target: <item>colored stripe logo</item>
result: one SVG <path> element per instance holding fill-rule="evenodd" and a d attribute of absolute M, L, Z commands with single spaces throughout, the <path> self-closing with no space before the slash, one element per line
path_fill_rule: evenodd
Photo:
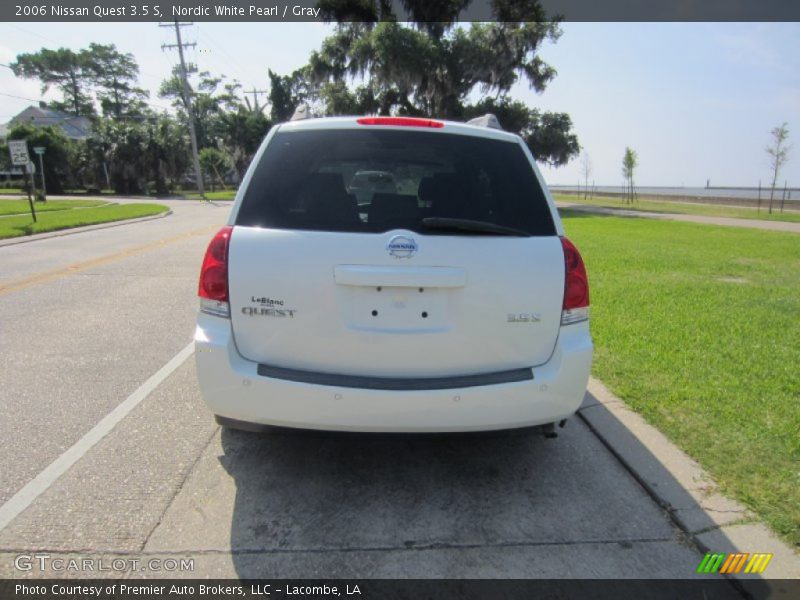
<path fill-rule="evenodd" d="M 773 553 L 716 553 L 708 552 L 704 557 L 697 568 L 697 573 L 710 574 L 734 574 L 742 572 L 749 574 L 762 574 L 773 557 Z"/>

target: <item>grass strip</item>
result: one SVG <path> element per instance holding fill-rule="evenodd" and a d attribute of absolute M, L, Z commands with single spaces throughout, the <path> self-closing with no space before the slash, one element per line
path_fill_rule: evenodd
<path fill-rule="evenodd" d="M 137 204 L 139 203 L 72 210 L 51 211 L 38 214 L 38 223 L 33 223 L 30 215 L 0 218 L 0 239 L 3 239 L 77 227 L 154 215 L 169 211 L 166 206 L 155 204 Z"/>
<path fill-rule="evenodd" d="M 800 239 L 796 234 L 653 220 L 620 218 L 565 211 L 565 230 L 581 251 L 587 264 L 591 289 L 591 325 L 596 348 L 593 373 L 637 411 L 707 469 L 725 492 L 745 503 L 792 544 L 800 545 Z"/>
<path fill-rule="evenodd" d="M 774 212 L 769 215 L 765 204 L 760 212 L 755 208 L 722 205 L 702 204 L 686 202 L 675 202 L 646 199 L 639 199 L 632 203 L 623 203 L 620 199 L 607 197 L 584 198 L 578 195 L 554 194 L 554 200 L 601 207 L 639 211 L 680 214 L 710 216 L 793 222 L 800 222 L 800 212 L 796 211 Z M 797 206 L 798 202 L 793 202 L 793 206 Z M 773 211 L 777 210 L 773 206 Z"/>
<path fill-rule="evenodd" d="M 100 206 L 107 204 L 104 200 L 50 200 L 46 202 L 35 202 L 34 205 L 37 215 L 41 212 L 45 212 L 67 210 L 78 208 Z M 0 199 L 0 216 L 17 214 L 22 215 L 30 215 L 30 208 L 27 200 L 16 200 Z"/>

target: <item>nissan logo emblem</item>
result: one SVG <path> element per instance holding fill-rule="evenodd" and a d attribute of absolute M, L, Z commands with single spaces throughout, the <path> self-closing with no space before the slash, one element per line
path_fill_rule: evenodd
<path fill-rule="evenodd" d="M 417 244 L 414 239 L 406 236 L 399 235 L 391 238 L 386 247 L 386 248 L 390 255 L 400 259 L 409 258 L 417 252 L 418 248 Z"/>

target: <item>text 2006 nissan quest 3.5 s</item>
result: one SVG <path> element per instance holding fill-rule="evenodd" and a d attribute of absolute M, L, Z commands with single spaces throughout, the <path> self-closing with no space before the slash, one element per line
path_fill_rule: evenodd
<path fill-rule="evenodd" d="M 211 241 L 202 264 L 199 285 L 200 307 L 195 337 L 197 372 L 205 400 L 223 426 L 254 430 L 267 425 L 310 429 L 386 432 L 436 432 L 494 430 L 538 426 L 548 435 L 580 406 L 587 384 L 593 351 L 588 322 L 589 292 L 585 267 L 577 248 L 566 238 L 555 205 L 522 138 L 502 130 L 492 114 L 466 123 L 404 117 L 304 118 L 277 125 L 267 135 L 242 182 L 228 222 Z"/>

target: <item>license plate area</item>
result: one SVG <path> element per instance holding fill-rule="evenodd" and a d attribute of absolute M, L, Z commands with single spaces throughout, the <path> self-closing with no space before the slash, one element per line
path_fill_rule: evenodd
<path fill-rule="evenodd" d="M 344 322 L 348 328 L 357 330 L 392 333 L 427 333 L 445 331 L 451 328 L 448 312 L 448 298 L 453 292 L 453 288 L 442 288 L 418 286 L 386 286 L 382 285 L 364 286 L 338 286 L 339 299 Z"/>

